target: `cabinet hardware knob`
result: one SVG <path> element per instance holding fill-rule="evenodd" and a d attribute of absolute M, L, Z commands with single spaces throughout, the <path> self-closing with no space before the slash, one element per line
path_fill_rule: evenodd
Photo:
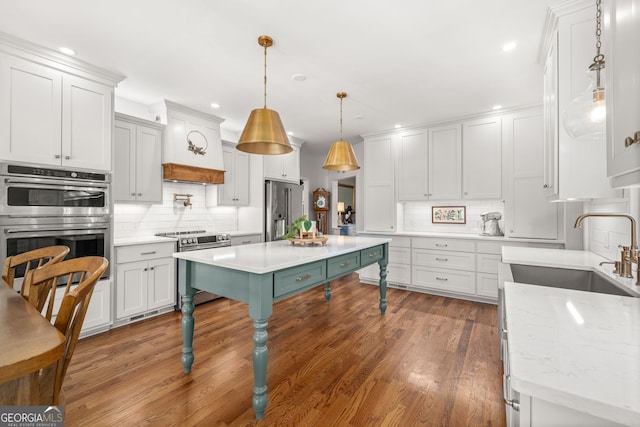
<path fill-rule="evenodd" d="M 634 144 L 636 144 L 640 143 L 640 131 L 636 131 L 633 136 L 634 137 L 629 137 L 625 138 L 625 147 L 628 147 Z"/>
<path fill-rule="evenodd" d="M 441 261 L 446 262 L 449 260 L 446 258 L 440 258 L 436 257 L 436 259 L 435 257 L 436 261 Z"/>
<path fill-rule="evenodd" d="M 296 281 L 303 281 L 308 279 L 312 276 L 311 275 L 310 273 L 304 274 L 306 275 L 296 277 Z"/>
<path fill-rule="evenodd" d="M 135 193 L 131 193 L 131 196 L 135 196 L 136 194 Z"/>
<path fill-rule="evenodd" d="M 548 184 L 544 184 L 543 187 L 543 189 L 545 189 L 549 188 L 549 185 Z"/>
<path fill-rule="evenodd" d="M 154 267 L 150 267 L 150 270 L 154 270 Z"/>
<path fill-rule="evenodd" d="M 156 253 L 156 251 L 151 251 L 149 252 L 143 252 L 139 254 L 141 255 L 151 255 Z"/>
<path fill-rule="evenodd" d="M 148 268 L 144 268 L 143 271 L 148 271 Z"/>
<path fill-rule="evenodd" d="M 436 243 L 435 246 L 438 247 L 448 247 L 448 244 L 442 244 Z"/>
<path fill-rule="evenodd" d="M 247 241 L 242 241 L 242 244 L 249 244 L 252 242 L 249 240 Z"/>
<path fill-rule="evenodd" d="M 370 258 L 378 256 L 378 253 L 376 252 L 372 253 L 371 253 L 368 255 Z"/>
<path fill-rule="evenodd" d="M 448 278 L 446 278 L 436 277 L 436 280 L 443 281 L 448 281 Z"/>
<path fill-rule="evenodd" d="M 71 156 L 67 155 L 63 157 L 66 159 L 64 160 L 69 160 Z"/>
<path fill-rule="evenodd" d="M 56 154 L 55 153 L 54 158 L 59 159 L 62 157 L 60 156 L 62 155 Z"/>
<path fill-rule="evenodd" d="M 340 264 L 340 267 L 346 267 L 352 264 L 352 262 L 350 261 L 346 261 L 348 262 L 344 262 Z M 371 257 L 371 254 L 370 255 Z"/>

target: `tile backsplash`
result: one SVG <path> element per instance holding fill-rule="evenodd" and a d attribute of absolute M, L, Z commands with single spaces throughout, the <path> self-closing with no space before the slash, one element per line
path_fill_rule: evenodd
<path fill-rule="evenodd" d="M 163 182 L 163 204 L 132 204 L 116 203 L 114 207 L 114 238 L 144 237 L 153 235 L 159 232 L 166 232 L 196 230 L 212 230 L 221 232 L 238 230 L 238 208 L 229 206 L 207 208 L 205 202 L 206 194 L 204 185 L 198 184 Z M 173 202 L 173 193 L 184 194 L 192 194 L 191 200 L 192 206 L 185 207 L 183 202 Z"/>
<path fill-rule="evenodd" d="M 402 204 L 397 216 L 402 220 L 402 224 L 401 230 L 411 232 L 428 232 L 447 233 L 476 234 L 480 233 L 482 221 L 480 215 L 486 212 L 499 212 L 503 215 L 503 219 L 499 221 L 501 230 L 504 230 L 504 204 L 502 200 L 490 200 L 488 201 L 476 201 L 436 202 L 432 203 L 424 202 L 409 202 Z M 432 206 L 466 206 L 466 224 L 433 224 L 431 220 Z"/>

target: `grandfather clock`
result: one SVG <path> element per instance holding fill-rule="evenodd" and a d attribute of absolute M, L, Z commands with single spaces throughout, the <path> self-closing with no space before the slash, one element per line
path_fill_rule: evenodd
<path fill-rule="evenodd" d="M 313 203 L 313 208 L 315 212 L 315 218 L 317 231 L 323 234 L 327 234 L 327 212 L 329 209 L 329 192 L 322 188 L 317 188 L 313 193 L 312 199 Z"/>

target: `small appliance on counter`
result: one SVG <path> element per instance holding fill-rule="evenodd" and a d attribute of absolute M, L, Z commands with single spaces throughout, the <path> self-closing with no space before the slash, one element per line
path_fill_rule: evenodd
<path fill-rule="evenodd" d="M 498 221 L 501 219 L 501 212 L 487 212 L 480 215 L 483 222 L 482 224 L 480 235 L 493 236 L 502 236 L 504 235 L 500 228 Z"/>

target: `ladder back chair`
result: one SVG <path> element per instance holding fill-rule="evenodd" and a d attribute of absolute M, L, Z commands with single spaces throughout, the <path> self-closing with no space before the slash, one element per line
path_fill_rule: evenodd
<path fill-rule="evenodd" d="M 61 388 L 70 361 L 75 349 L 95 285 L 108 265 L 108 260 L 102 257 L 92 256 L 87 256 L 64 261 L 35 270 L 30 271 L 29 276 L 30 286 L 38 286 L 42 284 L 67 282 L 60 308 L 54 321 L 54 325 L 66 338 L 66 347 L 62 358 L 56 363 L 42 370 L 40 377 L 40 395 L 41 405 L 61 405 Z M 77 286 L 71 289 L 76 282 Z"/>

